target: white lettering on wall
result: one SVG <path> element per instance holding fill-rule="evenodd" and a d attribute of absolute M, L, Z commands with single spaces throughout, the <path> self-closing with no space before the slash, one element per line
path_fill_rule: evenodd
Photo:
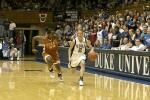
<path fill-rule="evenodd" d="M 119 54 L 119 71 L 123 72 L 121 71 L 123 71 L 122 60 L 122 56 L 123 55 Z"/>
<path fill-rule="evenodd" d="M 142 57 L 144 58 L 143 65 L 143 75 L 147 75 L 148 77 L 149 73 L 148 65 L 149 61 L 149 57 Z"/>
<path fill-rule="evenodd" d="M 132 63 L 131 67 L 132 65 L 131 72 L 133 75 L 134 73 L 134 66 L 135 68 L 134 63 L 134 56 L 132 56 L 131 60 L 132 58 Z"/>
<path fill-rule="evenodd" d="M 113 60 L 114 58 L 114 54 L 110 54 L 110 70 L 114 70 L 114 64 Z"/>
<path fill-rule="evenodd" d="M 127 68 L 128 68 L 128 72 L 130 72 L 130 57 L 132 56 L 128 55 L 125 55 L 125 72 L 127 72 Z"/>
<path fill-rule="evenodd" d="M 138 75 L 139 73 L 141 65 L 142 57 L 141 55 L 140 58 L 138 57 L 140 56 L 135 56 L 136 60 L 137 70 Z M 139 58 L 140 60 L 137 59 Z"/>

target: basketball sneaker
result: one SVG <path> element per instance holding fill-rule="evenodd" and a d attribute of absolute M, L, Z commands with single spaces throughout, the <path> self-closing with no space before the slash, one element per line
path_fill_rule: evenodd
<path fill-rule="evenodd" d="M 11 57 L 10 60 L 13 60 L 13 57 Z"/>
<path fill-rule="evenodd" d="M 50 70 L 49 68 L 50 76 L 51 78 L 55 78 L 55 74 L 53 70 L 53 68 L 51 68 Z"/>
<path fill-rule="evenodd" d="M 21 58 L 17 57 L 17 61 L 21 60 L 19 59 Z"/>
<path fill-rule="evenodd" d="M 55 78 L 55 73 L 54 72 L 50 72 L 50 76 L 51 78 Z"/>
<path fill-rule="evenodd" d="M 63 80 L 62 73 L 58 73 L 59 81 L 62 82 L 63 82 Z"/>
<path fill-rule="evenodd" d="M 79 86 L 83 86 L 84 85 L 82 80 L 79 80 Z"/>
<path fill-rule="evenodd" d="M 79 82 L 79 86 L 83 86 L 83 76 L 80 76 Z"/>

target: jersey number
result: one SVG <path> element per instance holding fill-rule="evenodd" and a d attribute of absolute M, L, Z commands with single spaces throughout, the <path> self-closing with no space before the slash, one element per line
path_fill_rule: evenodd
<path fill-rule="evenodd" d="M 78 53 L 82 52 L 82 48 L 79 48 L 78 52 L 80 52 Z"/>

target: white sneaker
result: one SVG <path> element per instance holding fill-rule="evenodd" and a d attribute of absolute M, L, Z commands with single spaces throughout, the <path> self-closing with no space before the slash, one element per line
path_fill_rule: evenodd
<path fill-rule="evenodd" d="M 50 72 L 50 76 L 51 78 L 55 78 L 55 73 L 54 72 Z"/>
<path fill-rule="evenodd" d="M 59 81 L 62 82 L 64 81 L 62 76 L 58 77 L 60 78 Z"/>
<path fill-rule="evenodd" d="M 79 80 L 79 85 L 82 86 L 83 86 L 83 81 L 81 80 Z"/>
<path fill-rule="evenodd" d="M 18 62 L 20 59 L 18 56 L 17 58 Z"/>
<path fill-rule="evenodd" d="M 11 57 L 10 60 L 13 60 L 13 57 Z"/>

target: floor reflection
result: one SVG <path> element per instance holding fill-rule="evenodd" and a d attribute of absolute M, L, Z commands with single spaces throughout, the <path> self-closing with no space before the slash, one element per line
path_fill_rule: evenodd
<path fill-rule="evenodd" d="M 46 66 L 44 64 L 32 62 L 16 62 L 18 61 L 13 62 L 1 61 L 0 64 L 1 64 L 0 71 L 0 91 L 1 97 L 0 95 L 0 100 L 149 100 L 150 96 L 150 87 L 149 85 L 141 84 L 133 82 L 108 77 L 94 74 L 85 73 L 84 82 L 85 86 L 79 86 L 78 83 L 79 76 L 79 72 L 76 72 L 76 74 L 72 75 L 71 72 L 69 73 L 68 69 L 64 69 L 62 68 L 64 78 L 64 82 L 59 82 L 57 76 L 54 80 L 49 77 L 49 72 L 45 71 Z M 16 97 L 16 93 L 18 97 Z M 24 71 L 27 70 L 29 71 Z M 37 71 L 40 70 L 42 71 Z"/>
<path fill-rule="evenodd" d="M 149 96 L 150 91 L 150 87 L 149 85 L 141 84 L 133 82 L 131 82 L 123 80 L 115 79 L 103 76 L 95 75 L 95 88 L 100 89 L 99 92 L 101 92 L 103 96 L 104 95 L 107 93 L 112 93 L 109 96 L 112 98 L 123 98 L 125 100 L 150 100 L 147 98 L 150 98 L 150 94 Z"/>

